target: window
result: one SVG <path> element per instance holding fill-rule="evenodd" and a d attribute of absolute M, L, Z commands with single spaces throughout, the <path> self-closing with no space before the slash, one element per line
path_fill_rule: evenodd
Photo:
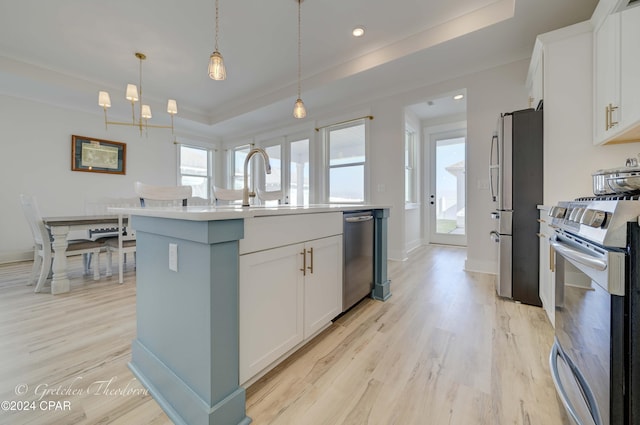
<path fill-rule="evenodd" d="M 410 204 L 417 203 L 418 195 L 418 163 L 417 159 L 418 155 L 417 148 L 418 148 L 415 131 L 409 128 L 405 132 L 405 203 Z"/>
<path fill-rule="evenodd" d="M 290 142 L 290 162 L 289 185 L 289 203 L 293 205 L 309 205 L 310 184 L 309 175 L 310 162 L 309 149 L 309 138 Z"/>
<path fill-rule="evenodd" d="M 331 127 L 327 128 L 328 173 L 329 203 L 356 203 L 365 201 L 365 161 L 366 157 L 365 126 L 363 119 L 353 124 Z"/>
<path fill-rule="evenodd" d="M 247 156 L 251 148 L 250 145 L 244 145 L 234 148 L 232 158 L 233 175 L 232 176 L 232 189 L 244 189 L 244 163 Z M 250 166 L 248 172 L 249 182 L 251 175 L 251 171 Z"/>
<path fill-rule="evenodd" d="M 192 196 L 208 199 L 211 185 L 211 176 L 213 175 L 212 164 L 212 151 L 206 148 L 184 145 L 180 145 L 179 154 L 179 185 L 188 185 L 192 187 Z"/>

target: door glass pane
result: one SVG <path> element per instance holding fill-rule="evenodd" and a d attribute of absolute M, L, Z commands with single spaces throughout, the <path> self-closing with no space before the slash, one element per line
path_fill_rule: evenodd
<path fill-rule="evenodd" d="M 290 157 L 290 186 L 289 203 L 293 205 L 309 205 L 309 140 L 305 139 L 290 143 L 291 154 Z"/>
<path fill-rule="evenodd" d="M 465 235 L 465 137 L 436 140 L 436 233 Z"/>
<path fill-rule="evenodd" d="M 265 191 L 277 191 L 281 190 L 281 160 L 282 156 L 281 151 L 281 145 L 273 145 L 275 146 L 270 146 L 265 149 L 266 152 L 269 157 L 269 161 L 271 166 L 271 174 L 265 174 Z M 262 161 L 261 159 L 258 161 Z"/>
<path fill-rule="evenodd" d="M 330 168 L 329 176 L 330 180 L 330 188 L 329 201 L 333 203 L 339 203 L 343 202 L 347 203 L 364 202 L 364 164 L 344 167 Z"/>

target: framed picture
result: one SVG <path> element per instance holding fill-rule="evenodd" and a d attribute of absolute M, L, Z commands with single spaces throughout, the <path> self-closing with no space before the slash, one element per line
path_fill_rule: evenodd
<path fill-rule="evenodd" d="M 126 144 L 124 143 L 91 138 L 82 136 L 72 135 L 71 148 L 71 167 L 72 171 L 78 171 L 117 174 L 126 174 Z"/>

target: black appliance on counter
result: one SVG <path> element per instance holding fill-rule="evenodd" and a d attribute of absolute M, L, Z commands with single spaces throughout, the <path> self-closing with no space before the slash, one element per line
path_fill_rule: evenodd
<path fill-rule="evenodd" d="M 539 295 L 539 243 L 537 234 L 539 213 L 537 208 L 543 201 L 543 110 L 527 109 L 510 113 L 501 114 L 491 143 L 490 162 L 490 185 L 492 201 L 496 203 L 495 209 L 491 214 L 492 219 L 497 220 L 497 228 L 490 233 L 492 240 L 498 244 L 498 275 L 496 281 L 496 290 L 499 296 L 538 306 L 542 305 Z"/>
<path fill-rule="evenodd" d="M 639 196 L 615 196 L 583 198 L 568 202 L 561 202 L 550 210 L 555 233 L 550 239 L 550 244 L 555 253 L 555 283 L 556 287 L 555 340 L 550 356 L 550 366 L 557 392 L 573 424 L 581 425 L 640 425 L 640 228 L 638 224 L 640 213 L 640 200 Z"/>

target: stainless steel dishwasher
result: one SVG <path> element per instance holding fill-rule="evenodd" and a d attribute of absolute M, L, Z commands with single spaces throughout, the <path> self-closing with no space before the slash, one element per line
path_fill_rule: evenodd
<path fill-rule="evenodd" d="M 343 287 L 343 313 L 363 298 L 371 294 L 374 279 L 373 258 L 374 248 L 373 244 L 374 224 L 372 211 L 344 212 L 344 232 L 343 236 L 344 248 Z"/>

